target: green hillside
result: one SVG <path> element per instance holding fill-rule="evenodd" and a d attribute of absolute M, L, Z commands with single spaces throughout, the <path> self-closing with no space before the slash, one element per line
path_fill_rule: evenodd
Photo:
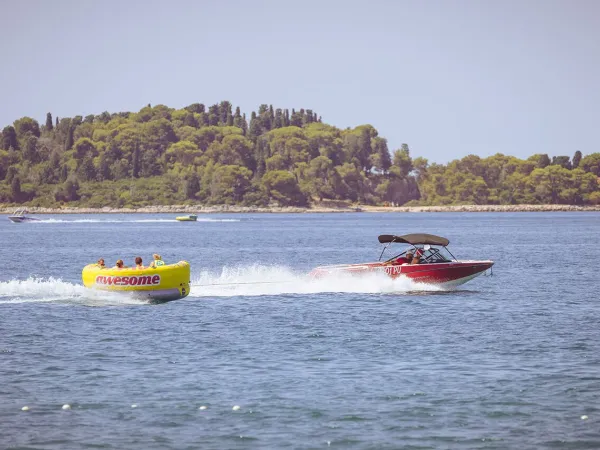
<path fill-rule="evenodd" d="M 486 158 L 470 155 L 447 165 L 431 164 L 422 157 L 413 158 L 406 143 L 390 153 L 386 140 L 370 125 L 341 129 L 328 125 L 312 110 L 277 109 L 264 104 L 248 118 L 228 101 L 207 107 L 197 102 L 180 110 L 161 105 L 144 107 L 139 111 L 53 119 L 49 112 L 43 125 L 26 116 L 3 128 L 0 138 L 0 203 L 52 207 L 61 205 L 95 207 L 132 207 L 154 205 L 183 204 L 266 206 L 307 206 L 327 199 L 365 204 L 428 205 L 472 204 L 600 204 L 600 152 L 585 156 L 576 151 L 573 157 L 537 154 L 525 160 L 499 154 Z"/>

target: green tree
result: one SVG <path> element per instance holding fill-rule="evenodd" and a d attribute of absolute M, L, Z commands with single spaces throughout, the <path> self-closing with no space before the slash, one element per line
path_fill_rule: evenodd
<path fill-rule="evenodd" d="M 567 156 L 553 156 L 551 164 L 554 165 L 559 165 L 568 170 L 572 169 L 572 165 L 569 157 Z"/>
<path fill-rule="evenodd" d="M 301 191 L 294 175 L 287 171 L 279 170 L 266 172 L 262 179 L 262 183 L 269 197 L 273 199 L 283 206 L 307 206 L 307 198 Z"/>
<path fill-rule="evenodd" d="M 11 185 L 11 197 L 13 202 L 17 203 L 21 201 L 22 195 L 21 184 L 20 177 L 17 175 L 12 178 Z"/>
<path fill-rule="evenodd" d="M 46 123 L 45 127 L 47 131 L 52 131 L 54 127 L 51 113 L 49 112 L 48 111 L 46 119 Z"/>
<path fill-rule="evenodd" d="M 411 158 L 409 149 L 407 145 L 403 144 L 401 149 L 395 150 L 393 157 L 393 165 L 399 168 L 401 177 L 406 177 L 413 169 L 413 163 Z"/>
<path fill-rule="evenodd" d="M 73 177 L 69 177 L 63 184 L 60 188 L 55 191 L 55 200 L 60 201 L 69 202 L 79 200 L 79 192 L 80 186 L 77 178 Z"/>
<path fill-rule="evenodd" d="M 38 163 L 40 160 L 38 153 L 37 146 L 38 139 L 32 134 L 29 134 L 24 140 L 24 145 L 22 154 L 24 159 L 34 164 Z"/>
<path fill-rule="evenodd" d="M 572 166 L 574 169 L 579 167 L 580 162 L 582 158 L 582 154 L 580 150 L 576 151 L 572 159 Z"/>
<path fill-rule="evenodd" d="M 92 158 L 90 155 L 85 156 L 78 169 L 78 174 L 80 179 L 84 181 L 92 181 L 96 179 L 97 174 L 96 169 L 93 163 Z"/>
<path fill-rule="evenodd" d="M 200 190 L 200 182 L 197 174 L 194 172 L 186 179 L 185 184 L 184 192 L 187 199 L 195 199 Z"/>
<path fill-rule="evenodd" d="M 139 143 L 138 142 L 134 149 L 132 160 L 132 175 L 134 178 L 138 178 L 141 168 L 141 152 Z"/>
<path fill-rule="evenodd" d="M 186 110 L 191 112 L 200 114 L 205 112 L 205 105 L 200 103 L 195 103 L 185 107 Z"/>
<path fill-rule="evenodd" d="M 176 143 L 171 144 L 165 155 L 167 162 L 171 163 L 177 162 L 182 164 L 186 166 L 194 164 L 194 159 L 200 156 L 202 153 L 198 148 L 196 144 L 190 141 L 180 141 Z"/>
<path fill-rule="evenodd" d="M 536 168 L 542 169 L 550 165 L 551 164 L 551 160 L 547 154 L 535 154 L 528 158 L 528 161 L 532 161 L 536 164 Z"/>
<path fill-rule="evenodd" d="M 581 160 L 579 166 L 581 168 L 586 172 L 592 173 L 598 177 L 600 177 L 600 153 L 594 153 L 585 156 Z"/>
<path fill-rule="evenodd" d="M 40 130 L 39 123 L 35 120 L 29 117 L 22 117 L 14 122 L 14 126 L 18 139 L 23 139 L 29 133 L 36 137 L 40 138 Z"/>
<path fill-rule="evenodd" d="M 334 168 L 333 163 L 328 157 L 320 156 L 311 160 L 307 172 L 308 178 L 306 191 L 321 201 L 325 198 L 334 198 L 335 194 L 333 189 L 329 181 L 332 175 L 333 169 Z"/>
<path fill-rule="evenodd" d="M 82 138 L 77 140 L 73 146 L 73 155 L 76 159 L 81 160 L 88 155 L 94 157 L 98 156 L 98 151 L 95 144 L 91 139 L 87 138 Z"/>
<path fill-rule="evenodd" d="M 74 131 L 75 127 L 71 124 L 69 124 L 66 135 L 65 142 L 64 146 L 65 150 L 70 150 L 72 147 L 74 143 Z"/>
<path fill-rule="evenodd" d="M 12 149 L 17 150 L 20 148 L 19 145 L 16 132 L 14 126 L 6 126 L 2 132 L 2 148 L 6 150 Z"/>
<path fill-rule="evenodd" d="M 252 172 L 246 168 L 236 165 L 217 165 L 212 177 L 210 187 L 211 202 L 217 204 L 233 204 L 240 203 L 244 196 L 251 186 Z"/>

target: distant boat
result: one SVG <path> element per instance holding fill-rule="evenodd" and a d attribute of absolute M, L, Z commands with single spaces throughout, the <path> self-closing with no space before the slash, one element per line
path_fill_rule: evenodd
<path fill-rule="evenodd" d="M 179 221 L 197 221 L 197 215 L 193 214 L 191 214 L 189 215 L 176 217 L 176 220 Z"/>
<path fill-rule="evenodd" d="M 17 209 L 13 214 L 8 217 L 9 220 L 15 223 L 28 222 L 39 221 L 40 219 L 25 215 L 29 212 L 25 209 Z"/>

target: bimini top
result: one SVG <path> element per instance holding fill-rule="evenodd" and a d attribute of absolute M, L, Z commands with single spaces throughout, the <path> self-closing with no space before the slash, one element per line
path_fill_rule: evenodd
<path fill-rule="evenodd" d="M 446 246 L 449 244 L 449 240 L 443 237 L 433 235 L 429 234 L 419 233 L 414 234 L 409 234 L 401 236 L 389 235 L 380 235 L 378 239 L 380 243 L 389 243 L 393 242 L 400 243 L 405 243 L 413 245 L 422 244 L 428 244 L 433 245 Z"/>

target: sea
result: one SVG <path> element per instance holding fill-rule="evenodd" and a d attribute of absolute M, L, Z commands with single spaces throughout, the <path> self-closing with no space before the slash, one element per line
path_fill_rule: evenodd
<path fill-rule="evenodd" d="M 600 212 L 431 213 L 354 213 L 252 214 L 201 214 L 196 222 L 177 222 L 173 214 L 40 215 L 41 222 L 15 224 L 0 216 L 0 449 L 600 449 Z M 449 238 L 449 248 L 458 259 L 493 259 L 493 270 L 452 291 L 380 275 L 357 277 L 339 275 L 315 280 L 306 274 L 317 265 L 377 261 L 381 252 L 378 234 L 431 233 Z M 168 263 L 184 260 L 191 264 L 191 294 L 184 299 L 156 305 L 122 294 L 93 291 L 82 287 L 81 268 L 102 256 L 111 267 L 118 258 L 130 266 L 138 255 L 147 264 L 156 252 Z"/>

